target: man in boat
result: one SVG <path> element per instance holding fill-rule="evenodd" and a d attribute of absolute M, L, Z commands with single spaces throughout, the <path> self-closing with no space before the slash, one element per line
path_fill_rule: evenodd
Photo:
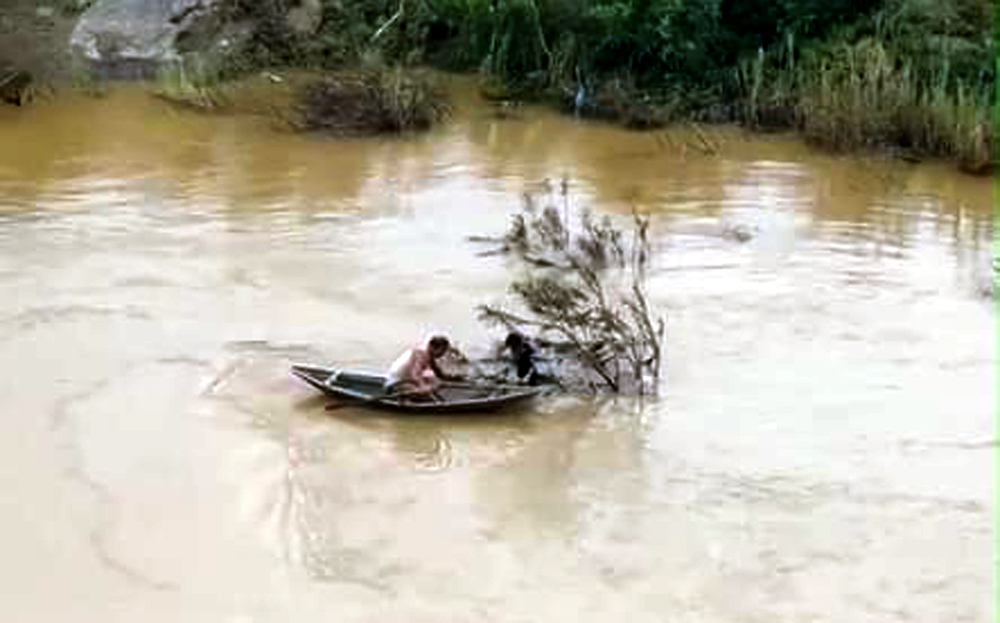
<path fill-rule="evenodd" d="M 448 338 L 442 335 L 432 335 L 421 345 L 409 349 L 399 356 L 389 369 L 385 386 L 386 392 L 420 400 L 442 400 L 436 391 L 439 381 L 462 381 L 462 376 L 445 374 L 436 361 L 445 356 L 451 347 Z"/>

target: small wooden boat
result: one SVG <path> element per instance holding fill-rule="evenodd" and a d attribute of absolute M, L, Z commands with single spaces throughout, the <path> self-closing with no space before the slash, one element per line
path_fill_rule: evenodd
<path fill-rule="evenodd" d="M 414 399 L 387 393 L 384 387 L 386 377 L 374 374 L 343 371 L 304 365 L 293 365 L 290 370 L 293 375 L 329 396 L 383 409 L 421 413 L 452 413 L 491 412 L 526 402 L 542 393 L 542 388 L 493 384 L 457 383 L 442 383 L 437 392 L 441 400 L 431 401 L 418 401 Z"/>

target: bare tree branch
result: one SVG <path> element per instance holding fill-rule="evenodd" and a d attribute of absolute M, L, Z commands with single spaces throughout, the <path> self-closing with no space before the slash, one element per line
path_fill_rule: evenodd
<path fill-rule="evenodd" d="M 564 180 L 561 190 L 562 210 L 549 203 L 543 204 L 530 194 L 525 195 L 521 213 L 515 215 L 500 247 L 489 252 L 511 254 L 522 260 L 530 269 L 527 275 L 512 282 L 510 288 L 528 314 L 516 314 L 496 307 L 480 306 L 480 317 L 483 321 L 503 326 L 509 330 L 529 328 L 540 333 L 559 336 L 564 352 L 598 377 L 605 388 L 615 393 L 630 389 L 640 394 L 656 391 L 662 354 L 663 318 L 654 318 L 645 293 L 645 281 L 650 258 L 649 219 L 633 211 L 633 230 L 630 244 L 607 216 L 598 224 L 587 210 L 578 212 L 578 225 L 574 227 L 570 220 L 568 185 Z M 624 290 L 613 286 L 615 281 L 630 284 Z M 498 238 L 477 238 L 484 242 L 498 243 Z"/>

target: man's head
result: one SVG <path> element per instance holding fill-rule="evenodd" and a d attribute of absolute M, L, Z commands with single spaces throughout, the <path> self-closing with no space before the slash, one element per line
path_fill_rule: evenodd
<path fill-rule="evenodd" d="M 524 342 L 523 336 L 514 330 L 507 335 L 505 342 L 505 346 L 515 353 L 519 352 L 523 346 Z"/>
<path fill-rule="evenodd" d="M 450 347 L 450 342 L 445 336 L 439 335 L 435 335 L 428 341 L 430 353 L 435 358 L 444 356 L 448 351 Z"/>

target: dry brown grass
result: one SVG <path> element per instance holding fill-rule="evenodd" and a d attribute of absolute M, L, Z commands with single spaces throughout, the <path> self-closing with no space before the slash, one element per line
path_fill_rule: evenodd
<path fill-rule="evenodd" d="M 305 86 L 298 94 L 298 107 L 301 128 L 312 130 L 320 130 L 342 135 L 393 133 L 427 129 L 447 115 L 448 109 L 443 93 L 430 78 L 422 74 L 395 69 L 378 69 L 334 73 Z"/>

